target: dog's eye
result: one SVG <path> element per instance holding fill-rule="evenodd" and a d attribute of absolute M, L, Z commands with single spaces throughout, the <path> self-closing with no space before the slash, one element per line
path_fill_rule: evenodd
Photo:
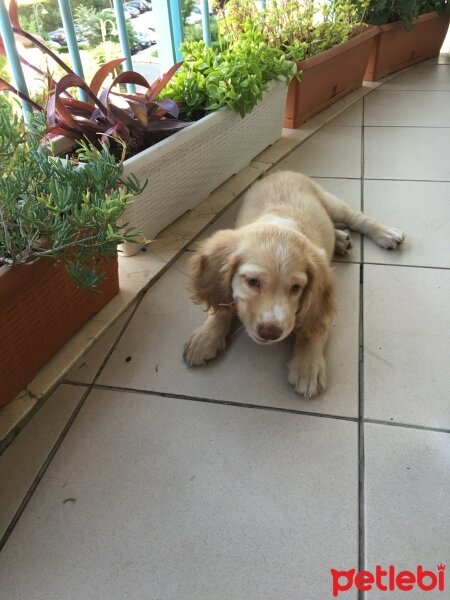
<path fill-rule="evenodd" d="M 251 287 L 256 288 L 260 288 L 260 282 L 258 279 L 254 278 L 251 278 L 247 280 L 247 284 Z"/>
<path fill-rule="evenodd" d="M 292 294 L 293 292 L 294 294 L 299 292 L 301 288 L 300 284 L 295 284 L 293 285 L 292 286 L 290 290 Z"/>

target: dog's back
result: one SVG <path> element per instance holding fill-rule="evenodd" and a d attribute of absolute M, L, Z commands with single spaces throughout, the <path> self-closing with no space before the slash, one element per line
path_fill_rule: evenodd
<path fill-rule="evenodd" d="M 243 205 L 237 218 L 236 227 L 241 227 L 257 221 L 265 220 L 293 226 L 304 234 L 317 246 L 324 249 L 329 258 L 333 255 L 334 247 L 334 230 L 332 221 L 329 215 L 320 199 L 315 183 L 307 177 L 297 173 L 285 171 L 280 171 L 272 174 L 255 183 L 246 194 Z"/>

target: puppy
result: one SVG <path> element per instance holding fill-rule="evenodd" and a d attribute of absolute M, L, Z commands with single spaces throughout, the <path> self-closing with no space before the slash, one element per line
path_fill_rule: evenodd
<path fill-rule="evenodd" d="M 336 228 L 334 224 L 341 224 L 354 231 L 368 235 L 380 246 L 386 249 L 396 249 L 404 239 L 404 234 L 350 208 L 346 203 L 330 194 L 309 178 L 297 173 L 280 171 L 272 174 L 254 184 L 247 193 L 237 220 L 236 229 L 221 230 L 202 243 L 190 261 L 190 288 L 194 302 L 205 305 L 208 310 L 207 320 L 192 333 L 184 348 L 184 358 L 188 366 L 202 365 L 224 350 L 233 317 L 236 313 L 249 335 L 255 342 L 266 345 L 283 340 L 293 332 L 295 336 L 295 347 L 289 367 L 288 379 L 298 393 L 311 398 L 327 389 L 324 350 L 335 308 L 334 283 L 330 262 L 334 252 L 345 254 L 351 246 L 350 237 L 346 231 Z"/>

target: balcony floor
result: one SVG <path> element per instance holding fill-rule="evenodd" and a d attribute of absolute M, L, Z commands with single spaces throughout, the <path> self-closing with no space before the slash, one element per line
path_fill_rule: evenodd
<path fill-rule="evenodd" d="M 191 248 L 118 320 L 83 358 L 0 457 L 0 536 L 4 534 L 0 560 L 1 596 L 13 600 L 220 600 L 324 600 L 332 597 L 330 569 L 375 569 L 376 564 L 415 571 L 417 564 L 434 571 L 439 563 L 450 565 L 450 405 L 448 400 L 450 387 L 450 63 L 444 59 L 422 63 L 392 79 L 362 99 L 298 147 L 274 168 L 298 170 L 316 178 L 323 186 L 365 212 L 406 232 L 408 238 L 400 252 L 387 252 L 354 234 L 352 254 L 335 262 L 339 306 L 327 351 L 329 388 L 323 396 L 310 401 L 297 396 L 287 382 L 286 366 L 292 342 L 266 347 L 256 346 L 242 330 L 234 333 L 226 353 L 205 368 L 188 370 L 182 362 L 183 343 L 205 315 L 188 300 L 186 265 Z M 239 201 L 201 236 L 233 223 Z M 371 600 L 398 596 L 373 590 L 366 595 Z M 354 587 L 340 597 L 355 600 L 359 594 Z M 407 598 L 423 598 L 416 589 Z M 442 598 L 437 590 L 426 597 Z"/>

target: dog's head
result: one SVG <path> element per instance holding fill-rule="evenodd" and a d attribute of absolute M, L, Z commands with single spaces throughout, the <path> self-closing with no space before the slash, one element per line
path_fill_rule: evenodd
<path fill-rule="evenodd" d="M 200 304 L 205 304 L 210 311 L 217 311 L 224 305 L 235 303 L 239 317 L 251 338 L 257 342 L 265 344 L 282 340 L 295 331 L 306 337 L 313 337 L 321 334 L 325 329 L 327 321 L 334 309 L 334 285 L 331 271 L 324 252 L 315 246 L 302 234 L 292 229 L 265 224 L 253 224 L 234 230 L 221 230 L 202 243 L 190 262 L 190 286 L 193 300 Z"/>

